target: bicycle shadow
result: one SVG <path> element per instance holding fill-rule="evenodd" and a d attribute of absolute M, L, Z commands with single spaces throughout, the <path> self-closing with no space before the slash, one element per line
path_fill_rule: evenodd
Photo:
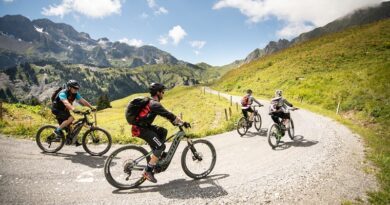
<path fill-rule="evenodd" d="M 267 136 L 268 129 L 266 128 L 261 128 L 260 131 L 252 131 L 248 130 L 246 134 L 240 137 L 245 138 L 249 138 L 257 136 L 257 135 L 262 136 Z"/>
<path fill-rule="evenodd" d="M 143 186 L 136 189 L 126 190 L 121 190 L 117 189 L 112 192 L 114 194 L 134 194 L 150 192 L 159 192 L 163 197 L 173 199 L 182 199 L 205 198 L 215 198 L 223 196 L 228 195 L 228 193 L 223 187 L 218 184 L 217 180 L 218 180 L 231 176 L 228 174 L 218 174 L 214 175 L 211 175 L 204 179 L 197 180 L 193 180 L 177 179 L 164 184 L 159 185 Z"/>
<path fill-rule="evenodd" d="M 309 147 L 317 144 L 320 141 L 312 140 L 307 140 L 303 138 L 305 137 L 301 135 L 298 135 L 294 136 L 294 141 L 288 141 L 284 142 L 281 144 L 276 148 L 273 150 L 279 151 L 288 149 L 293 146 L 294 147 Z M 286 139 L 289 140 L 291 139 Z"/>
<path fill-rule="evenodd" d="M 104 163 L 107 157 L 108 156 L 99 156 L 101 157 L 96 156 L 92 156 L 87 153 L 83 152 L 74 152 L 76 153 L 75 155 L 62 153 L 44 153 L 44 154 L 53 156 L 57 156 L 62 157 L 66 160 L 70 160 L 72 163 L 76 163 L 85 165 L 92 168 L 102 168 L 104 167 Z"/>

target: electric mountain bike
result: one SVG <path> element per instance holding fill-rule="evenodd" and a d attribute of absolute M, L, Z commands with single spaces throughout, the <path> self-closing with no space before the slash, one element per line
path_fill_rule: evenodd
<path fill-rule="evenodd" d="M 161 157 L 154 169 L 154 173 L 164 172 L 168 168 L 173 157 L 180 143 L 181 139 L 186 138 L 187 140 L 187 145 L 182 152 L 181 161 L 182 168 L 186 175 L 194 179 L 200 179 L 205 177 L 210 174 L 214 167 L 216 162 L 216 151 L 213 145 L 208 141 L 203 139 L 192 141 L 191 139 L 187 138 L 183 128 L 186 123 L 182 125 L 179 125 L 179 131 L 175 134 L 168 138 L 165 142 L 173 138 L 172 143 L 166 155 Z M 104 173 L 107 180 L 111 185 L 119 189 L 129 189 L 137 187 L 146 180 L 142 174 L 148 163 L 152 154 L 152 151 L 148 152 L 143 147 L 134 145 L 128 145 L 115 150 L 107 159 L 104 166 Z"/>
<path fill-rule="evenodd" d="M 101 128 L 94 126 L 94 122 L 90 121 L 88 115 L 92 114 L 90 109 L 84 112 L 78 113 L 84 117 L 79 119 L 72 124 L 73 129 L 67 128 L 69 131 L 66 136 L 63 134 L 60 136 L 54 133 L 56 126 L 50 125 L 45 125 L 41 127 L 38 131 L 36 135 L 36 140 L 37 144 L 42 151 L 49 153 L 54 153 L 60 150 L 65 144 L 70 145 L 76 143 L 78 136 L 83 126 L 88 127 L 88 130 L 83 134 L 82 139 L 82 146 L 86 152 L 93 156 L 100 156 L 106 153 L 110 149 L 112 141 L 111 136 L 107 131 Z"/>
<path fill-rule="evenodd" d="M 261 115 L 260 114 L 256 108 L 257 107 L 261 107 L 262 105 L 261 106 L 257 105 L 253 105 L 252 108 L 254 110 L 253 115 L 253 122 L 249 121 L 247 118 L 243 117 L 240 118 L 237 123 L 237 127 L 236 128 L 238 133 L 241 137 L 245 135 L 250 127 L 252 126 L 252 123 L 254 123 L 254 125 L 257 131 L 260 131 L 262 123 Z"/>
<path fill-rule="evenodd" d="M 278 146 L 281 141 L 282 137 L 284 136 L 286 131 L 287 131 L 289 136 L 291 140 L 294 140 L 295 133 L 294 128 L 294 124 L 292 119 L 290 115 L 290 119 L 283 119 L 279 122 L 281 123 L 273 123 L 268 130 L 267 136 L 269 145 L 270 145 L 272 149 L 274 149 Z M 285 113 L 289 113 L 291 111 L 289 110 L 294 111 L 298 109 L 299 108 L 287 108 Z M 288 124 L 287 126 L 284 124 L 286 120 L 288 120 Z"/>

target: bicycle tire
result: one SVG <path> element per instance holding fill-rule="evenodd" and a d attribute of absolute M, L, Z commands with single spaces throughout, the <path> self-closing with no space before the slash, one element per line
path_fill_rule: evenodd
<path fill-rule="evenodd" d="M 294 140 L 295 136 L 295 131 L 294 124 L 292 119 L 290 119 L 290 126 L 288 130 L 288 134 L 291 140 Z"/>
<path fill-rule="evenodd" d="M 209 141 L 205 140 L 195 140 L 197 141 L 193 141 L 192 145 L 188 145 L 182 152 L 181 161 L 182 168 L 186 175 L 194 179 L 200 179 L 205 177 L 210 174 L 214 167 L 216 163 L 216 152 L 214 147 Z M 211 160 L 209 166 L 207 162 L 204 163 L 206 168 L 207 169 L 202 169 L 200 173 L 194 173 L 194 171 L 189 169 L 188 165 L 189 161 L 185 160 L 187 159 L 187 155 L 188 153 L 192 153 L 192 157 L 190 158 L 194 161 L 197 160 L 197 162 L 201 162 L 205 160 L 205 159 L 201 157 L 205 157 L 205 152 L 202 153 L 203 150 L 200 144 L 206 145 L 206 147 L 211 153 Z M 193 152 L 191 146 L 194 146 L 196 150 L 196 156 Z M 200 157 L 196 157 L 197 154 Z"/>
<path fill-rule="evenodd" d="M 274 123 L 275 124 L 272 124 L 268 130 L 267 136 L 269 145 L 270 145 L 272 149 L 274 149 L 278 146 L 279 142 L 279 141 L 277 137 L 278 125 Z"/>
<path fill-rule="evenodd" d="M 105 130 L 101 128 L 97 127 L 93 127 L 85 132 L 82 138 L 82 145 L 85 151 L 91 155 L 92 156 L 101 156 L 108 152 L 111 147 L 112 142 L 111 135 Z M 96 139 L 94 138 L 96 134 L 96 131 L 103 133 L 102 137 L 106 137 L 106 139 L 102 139 L 107 141 L 107 147 L 104 148 L 103 151 L 97 152 L 92 151 L 89 146 L 87 142 L 87 137 L 90 136 L 91 133 L 94 133 L 94 135 L 91 135 L 93 139 L 92 138 L 92 142 L 98 144 L 101 139 Z"/>
<path fill-rule="evenodd" d="M 132 150 L 136 152 L 139 152 L 138 157 L 137 156 L 133 159 L 132 158 L 127 160 L 132 160 L 136 159 L 140 157 L 148 155 L 148 153 L 144 148 L 137 146 L 133 145 L 129 145 L 120 148 L 111 153 L 107 159 L 104 165 L 104 174 L 107 181 L 113 186 L 119 189 L 128 189 L 135 188 L 142 184 L 145 180 L 145 179 L 142 174 L 138 177 L 135 178 L 139 180 L 137 180 L 133 183 L 128 184 L 124 184 L 118 181 L 114 175 L 114 178 L 111 171 L 111 166 L 115 166 L 113 159 L 116 159 L 118 156 L 118 154 L 126 150 Z M 147 156 L 144 161 L 146 167 L 147 162 L 150 160 L 150 156 Z M 122 169 L 122 175 L 123 173 L 127 174 L 124 169 Z M 132 167 L 129 171 L 133 171 L 134 167 Z"/>
<path fill-rule="evenodd" d="M 38 129 L 36 136 L 36 142 L 39 148 L 44 152 L 51 153 L 55 153 L 57 152 L 64 146 L 65 142 L 65 138 L 63 135 L 60 139 L 59 146 L 51 150 L 44 147 L 41 141 L 43 132 L 46 131 L 50 134 L 47 138 L 54 138 L 52 139 L 45 139 L 47 140 L 45 141 L 50 140 L 49 148 L 51 145 L 51 144 L 56 136 L 54 133 L 54 130 L 58 127 L 51 125 L 45 125 Z"/>
<path fill-rule="evenodd" d="M 259 131 L 261 130 L 262 121 L 261 116 L 259 113 L 256 113 L 254 117 L 254 125 L 256 130 Z"/>
<path fill-rule="evenodd" d="M 241 137 L 245 135 L 247 133 L 248 129 L 247 125 L 247 121 L 245 117 L 241 117 L 237 123 L 237 128 L 236 128 L 238 133 Z"/>

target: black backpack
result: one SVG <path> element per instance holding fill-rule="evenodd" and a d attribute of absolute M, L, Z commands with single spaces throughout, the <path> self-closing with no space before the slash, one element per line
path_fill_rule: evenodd
<path fill-rule="evenodd" d="M 59 92 L 63 89 L 65 88 L 62 87 L 58 87 L 60 88 L 57 88 L 54 92 L 51 97 L 51 102 L 54 102 Z"/>
<path fill-rule="evenodd" d="M 147 106 L 150 101 L 150 98 L 148 97 L 138 97 L 129 102 L 129 103 L 126 109 L 125 116 L 128 123 L 133 125 L 139 123 L 138 121 L 137 123 L 137 118 L 139 115 L 142 109 Z"/>

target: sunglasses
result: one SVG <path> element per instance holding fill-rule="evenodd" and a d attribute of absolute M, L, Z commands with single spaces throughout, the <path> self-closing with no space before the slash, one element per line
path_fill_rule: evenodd
<path fill-rule="evenodd" d="M 70 87 L 76 90 L 79 90 L 79 88 L 77 87 Z"/>

